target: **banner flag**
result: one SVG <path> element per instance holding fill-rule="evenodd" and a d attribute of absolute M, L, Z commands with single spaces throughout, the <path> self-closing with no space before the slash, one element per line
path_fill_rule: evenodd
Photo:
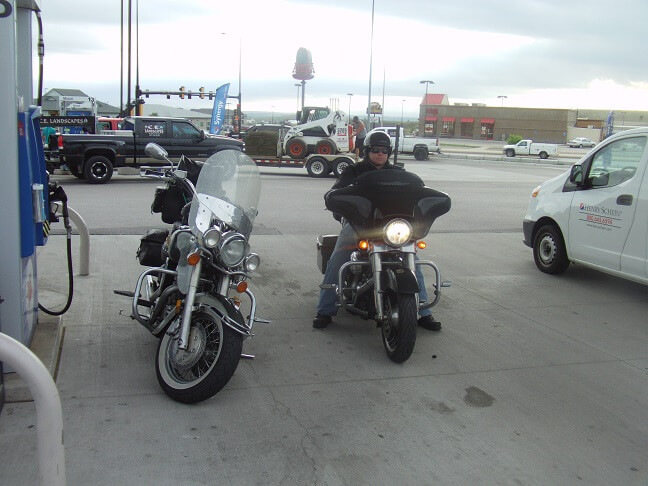
<path fill-rule="evenodd" d="M 209 133 L 212 134 L 218 134 L 221 130 L 225 115 L 226 101 L 230 83 L 222 85 L 215 91 L 214 102 L 210 126 Z"/>
<path fill-rule="evenodd" d="M 612 135 L 613 134 L 614 122 L 614 111 L 610 111 L 607 118 L 605 123 L 604 134 L 604 139 Z"/>

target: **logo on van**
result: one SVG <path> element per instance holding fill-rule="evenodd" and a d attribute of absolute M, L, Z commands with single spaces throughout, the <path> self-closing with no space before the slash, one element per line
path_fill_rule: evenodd
<path fill-rule="evenodd" d="M 583 212 L 590 213 L 599 214 L 614 218 L 620 218 L 623 212 L 622 210 L 607 208 L 603 206 L 595 206 L 584 203 L 580 203 L 580 211 Z"/>

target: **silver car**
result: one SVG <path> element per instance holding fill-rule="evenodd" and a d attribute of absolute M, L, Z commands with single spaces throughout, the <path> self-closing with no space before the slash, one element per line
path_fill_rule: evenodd
<path fill-rule="evenodd" d="M 587 147 L 593 147 L 597 144 L 596 143 L 587 138 L 582 137 L 578 137 L 568 141 L 567 144 L 570 147 L 576 147 L 580 148 Z"/>

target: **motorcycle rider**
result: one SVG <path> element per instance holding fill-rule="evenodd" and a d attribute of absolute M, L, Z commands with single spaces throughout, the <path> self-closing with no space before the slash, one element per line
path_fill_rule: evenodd
<path fill-rule="evenodd" d="M 361 162 L 347 167 L 332 187 L 331 191 L 351 185 L 359 175 L 372 170 L 405 170 L 400 167 L 392 165 L 389 160 L 392 151 L 390 138 L 385 132 L 375 132 L 365 139 L 364 148 L 364 157 Z M 349 261 L 356 244 L 356 235 L 351 225 L 344 221 L 333 252 L 328 263 L 322 284 L 337 284 L 338 272 L 342 265 Z M 337 314 L 337 297 L 334 289 L 321 289 L 316 309 L 316 316 L 313 320 L 313 328 L 324 328 L 332 322 L 332 317 Z M 433 318 L 429 309 L 425 309 L 420 312 L 418 325 L 428 330 L 437 331 L 441 330 L 441 323 Z M 420 266 L 416 266 L 416 276 L 420 286 L 419 301 L 427 301 L 428 298 L 423 275 Z M 334 214 L 335 219 L 341 220 L 339 216 Z"/>

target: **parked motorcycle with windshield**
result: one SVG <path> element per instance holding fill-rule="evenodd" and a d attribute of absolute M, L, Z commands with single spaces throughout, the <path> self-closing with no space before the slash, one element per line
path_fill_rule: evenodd
<path fill-rule="evenodd" d="M 322 285 L 322 288 L 333 288 L 337 294 L 338 305 L 350 313 L 376 322 L 381 329 L 383 344 L 389 358 L 396 363 L 406 361 L 412 354 L 416 339 L 417 311 L 433 307 L 439 301 L 442 287 L 449 287 L 451 282 L 442 282 L 439 268 L 433 261 L 415 259 L 417 250 L 426 247 L 424 239 L 436 218 L 450 211 L 451 201 L 449 195 L 427 187 L 418 176 L 410 172 L 377 170 L 361 174 L 352 185 L 329 192 L 325 197 L 326 208 L 346 219 L 352 226 L 357 236 L 357 249 L 353 251 L 350 261 L 342 265 L 339 271 L 337 284 Z M 432 302 L 418 302 L 419 287 L 415 274 L 416 265 L 430 267 L 434 273 L 433 292 L 428 292 Z M 324 235 L 318 239 L 318 263 L 323 274 L 336 241 L 337 235 Z"/>
<path fill-rule="evenodd" d="M 147 144 L 146 151 L 150 157 L 169 161 L 171 168 L 144 168 L 142 176 L 165 180 L 167 185 L 156 190 L 152 211 L 161 213 L 164 221 L 173 224 L 170 230 L 151 230 L 142 240 L 138 253 L 140 263 L 148 267 L 138 278 L 134 292 L 114 291 L 132 297 L 132 317 L 159 339 L 155 360 L 156 375 L 161 388 L 172 399 L 186 403 L 196 403 L 213 396 L 227 384 L 237 367 L 242 354 L 243 341 L 251 336 L 254 322 L 270 322 L 256 317 L 256 299 L 248 287 L 250 276 L 260 265 L 259 255 L 250 252 L 249 241 L 257 211 L 260 189 L 260 177 L 256 164 L 241 151 L 225 150 L 214 154 L 202 164 L 183 157 L 176 168 L 168 158 L 166 151 L 156 144 Z M 249 315 L 245 319 L 242 313 L 241 295 L 247 296 Z"/>

